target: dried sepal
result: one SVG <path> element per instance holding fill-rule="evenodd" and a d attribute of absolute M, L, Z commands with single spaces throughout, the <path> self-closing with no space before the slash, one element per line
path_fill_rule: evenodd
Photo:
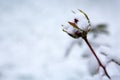
<path fill-rule="evenodd" d="M 85 26 L 85 28 L 84 29 L 82 29 L 83 26 L 81 26 L 79 25 L 80 22 L 79 21 L 80 21 L 79 18 L 77 18 L 76 17 L 72 19 L 72 21 L 68 21 L 68 23 L 70 28 L 63 28 L 63 31 L 66 32 L 68 35 L 70 35 L 71 37 L 73 37 L 73 38 L 79 38 L 79 37 L 82 37 L 82 38 L 86 36 L 90 29 L 91 24 L 90 24 L 90 21 L 86 13 L 83 12 L 82 10 L 79 10 L 82 14 L 84 14 L 85 18 L 87 19 L 89 25 L 88 26 Z M 78 16 L 79 14 L 77 14 L 76 12 L 72 11 L 73 13 Z M 71 29 L 70 29 L 71 28 Z"/>
<path fill-rule="evenodd" d="M 72 22 L 68 22 L 71 26 L 77 29 L 80 29 L 76 24 Z"/>
<path fill-rule="evenodd" d="M 81 35 L 82 31 L 81 30 L 73 27 L 69 27 L 67 28 L 63 28 L 64 33 L 65 32 L 70 36 L 76 39 L 80 37 L 81 37 L 82 33 Z M 64 26 L 63 24 L 62 26 Z"/>
<path fill-rule="evenodd" d="M 88 22 L 89 26 L 91 26 L 91 23 L 89 18 L 86 13 L 79 9 L 78 9 L 86 18 Z"/>

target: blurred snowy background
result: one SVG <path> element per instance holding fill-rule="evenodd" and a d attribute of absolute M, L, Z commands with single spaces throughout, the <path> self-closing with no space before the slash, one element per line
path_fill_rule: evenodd
<path fill-rule="evenodd" d="M 87 66 L 87 59 L 82 58 L 80 55 L 82 54 L 82 50 L 79 46 L 75 46 L 72 53 L 70 54 L 69 58 L 64 58 L 66 48 L 67 48 L 70 43 L 73 39 L 67 35 L 63 32 L 62 31 L 61 24 L 62 24 L 66 21 L 68 17 L 70 17 L 69 13 L 71 13 L 71 10 L 81 9 L 87 13 L 93 25 L 94 24 L 104 23 L 108 25 L 110 33 L 110 36 L 106 37 L 99 38 L 98 42 L 108 43 L 111 47 L 111 48 L 109 52 L 114 53 L 114 55 L 119 55 L 120 53 L 120 38 L 119 34 L 120 26 L 119 22 L 120 20 L 120 0 L 0 0 L 0 80 L 93 80 L 92 77 L 89 73 Z M 112 67 L 111 73 L 110 75 L 114 74 Z M 99 80 L 97 79 L 95 78 L 95 80 Z"/>

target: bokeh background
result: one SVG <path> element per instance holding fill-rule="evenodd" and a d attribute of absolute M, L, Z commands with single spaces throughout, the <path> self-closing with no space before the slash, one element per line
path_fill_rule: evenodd
<path fill-rule="evenodd" d="M 119 51 L 120 45 L 120 39 L 119 35 L 120 31 L 120 0 L 0 0 L 0 80 L 90 80 L 92 77 L 89 73 L 87 69 L 86 64 L 87 60 L 81 57 L 80 47 L 78 46 L 74 47 L 73 54 L 70 55 L 69 58 L 64 58 L 66 48 L 67 48 L 70 43 L 73 39 L 64 33 L 62 30 L 61 24 L 65 24 L 64 23 L 70 16 L 71 11 L 74 10 L 81 9 L 87 13 L 92 23 L 92 24 L 96 24 L 103 23 L 107 24 L 109 28 L 110 36 L 104 37 L 104 39 L 100 37 L 99 41 L 106 43 L 108 43 L 112 48 L 112 52 L 116 53 L 114 54 L 119 54 L 120 50 Z"/>

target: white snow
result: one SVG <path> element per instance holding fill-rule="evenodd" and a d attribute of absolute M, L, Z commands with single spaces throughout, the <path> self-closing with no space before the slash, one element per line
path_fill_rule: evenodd
<path fill-rule="evenodd" d="M 90 75 L 88 70 L 87 65 L 88 60 L 85 59 L 78 55 L 78 54 L 82 55 L 82 49 L 78 48 L 74 49 L 72 56 L 68 58 L 64 58 L 66 48 L 73 39 L 64 33 L 61 26 L 65 21 L 69 19 L 71 11 L 74 10 L 81 9 L 87 13 L 90 19 L 93 24 L 103 23 L 107 23 L 109 27 L 110 34 L 111 35 L 104 38 L 99 38 L 98 41 L 101 42 L 107 42 L 112 47 L 112 51 L 108 51 L 113 55 L 116 56 L 120 56 L 120 40 L 119 33 L 120 27 L 119 29 L 120 23 L 119 25 L 120 17 L 120 11 L 119 9 L 120 5 L 120 1 L 118 0 L 63 0 L 0 0 L 0 80 L 101 80 L 101 76 L 99 74 L 94 76 Z M 111 63 L 107 68 L 109 72 L 110 72 L 113 79 L 114 80 L 119 80 L 120 78 L 118 75 L 120 72 L 120 66 L 115 66 L 117 65 Z M 112 68 L 114 67 L 117 68 L 119 71 L 116 73 L 115 74 Z M 119 61 L 119 59 L 115 57 L 112 57 L 117 61 Z M 106 80 L 108 79 L 103 79 Z"/>

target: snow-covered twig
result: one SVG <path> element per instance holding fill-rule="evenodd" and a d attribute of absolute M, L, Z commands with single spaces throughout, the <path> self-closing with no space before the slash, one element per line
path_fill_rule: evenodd
<path fill-rule="evenodd" d="M 107 64 L 108 63 L 113 62 L 120 66 L 120 58 L 116 56 L 105 54 L 107 53 L 102 52 L 100 53 L 108 58 Z"/>
<path fill-rule="evenodd" d="M 101 62 L 97 55 L 96 54 L 94 50 L 90 44 L 87 38 L 87 36 L 82 38 L 84 39 L 84 40 L 87 44 L 90 49 L 97 60 L 100 67 L 102 67 L 104 71 L 106 76 L 110 79 L 111 79 L 111 78 L 108 73 L 107 74 L 106 68 Z"/>
<path fill-rule="evenodd" d="M 91 25 L 90 20 L 87 15 L 86 13 L 81 10 L 79 10 L 85 17 L 87 19 L 88 25 L 82 28 L 79 26 L 82 26 L 78 24 L 80 24 L 79 20 L 80 22 L 79 18 L 76 18 L 76 17 L 72 20 L 74 21 L 68 21 L 70 27 L 65 28 L 62 30 L 72 37 L 76 39 L 80 38 L 81 37 L 87 44 L 93 54 L 97 60 L 100 68 L 101 67 L 102 67 L 106 76 L 111 80 L 111 78 L 108 73 L 105 66 L 104 66 L 100 60 L 92 47 L 87 38 L 87 35 L 90 30 Z M 75 11 L 74 14 L 76 14 Z M 62 25 L 63 27 L 65 26 L 63 25 Z"/>

